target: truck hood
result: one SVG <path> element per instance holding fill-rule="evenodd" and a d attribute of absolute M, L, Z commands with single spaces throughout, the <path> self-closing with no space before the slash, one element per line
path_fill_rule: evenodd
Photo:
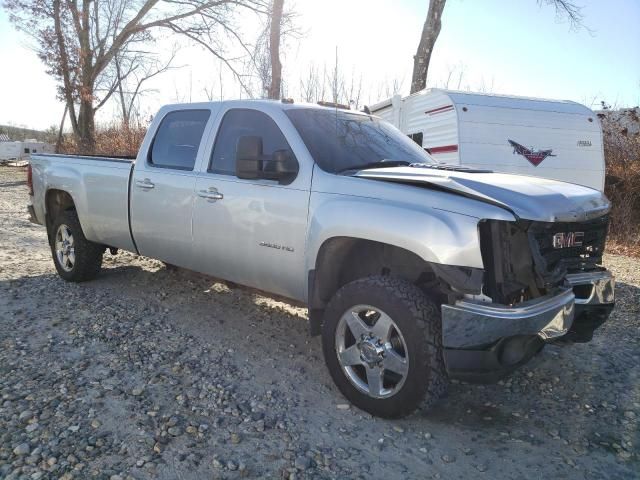
<path fill-rule="evenodd" d="M 499 206 L 508 210 L 520 219 L 549 222 L 566 222 L 583 221 L 603 215 L 609 211 L 610 204 L 607 198 L 600 191 L 579 185 L 541 178 L 537 177 L 450 168 L 442 166 L 428 167 L 398 167 L 382 168 L 358 171 L 354 176 L 376 180 L 400 183 L 440 190 L 469 197 Z"/>

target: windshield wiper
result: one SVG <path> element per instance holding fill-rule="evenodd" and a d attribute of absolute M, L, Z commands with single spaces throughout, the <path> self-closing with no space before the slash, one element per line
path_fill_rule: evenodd
<path fill-rule="evenodd" d="M 348 167 L 337 171 L 338 174 L 343 173 L 349 171 L 355 171 L 371 169 L 380 168 L 394 167 L 403 166 L 407 166 L 411 165 L 411 162 L 402 160 L 382 160 L 380 161 L 372 162 L 366 164 Z"/>

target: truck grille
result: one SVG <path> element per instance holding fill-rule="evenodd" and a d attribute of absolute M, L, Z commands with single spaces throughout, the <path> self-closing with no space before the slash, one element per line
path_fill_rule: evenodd
<path fill-rule="evenodd" d="M 583 222 L 536 222 L 524 221 L 510 222 L 490 220 L 480 222 L 480 243 L 485 273 L 483 287 L 483 293 L 499 304 L 512 305 L 544 295 L 548 290 L 562 284 L 567 273 L 572 273 L 600 269 L 605 245 L 609 216 L 603 216 L 596 219 Z M 554 243 L 554 236 L 559 234 L 562 241 Z"/>
<path fill-rule="evenodd" d="M 597 268 L 602 261 L 602 255 L 604 251 L 609 219 L 608 215 L 591 220 L 582 222 L 533 222 L 528 229 L 532 251 L 537 272 L 541 275 L 546 285 L 559 283 L 567 272 L 591 270 Z M 564 243 L 562 239 L 573 238 L 578 240 L 577 244 Z M 559 240 L 554 244 L 554 237 Z"/>

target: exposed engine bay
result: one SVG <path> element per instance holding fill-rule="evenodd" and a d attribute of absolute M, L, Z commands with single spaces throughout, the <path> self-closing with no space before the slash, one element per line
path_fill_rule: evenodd
<path fill-rule="evenodd" d="M 521 220 L 512 222 L 490 220 L 482 221 L 479 226 L 482 257 L 485 265 L 485 275 L 482 293 L 492 298 L 494 302 L 506 305 L 512 305 L 545 295 L 549 290 L 562 284 L 566 274 L 600 270 L 601 266 L 609 218 L 605 215 L 592 220 L 581 222 L 538 222 Z"/>

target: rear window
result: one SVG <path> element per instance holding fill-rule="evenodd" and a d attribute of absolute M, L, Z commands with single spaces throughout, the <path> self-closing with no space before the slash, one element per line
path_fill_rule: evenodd
<path fill-rule="evenodd" d="M 182 110 L 168 113 L 163 119 L 155 135 L 148 162 L 157 167 L 185 170 L 193 170 L 198 150 L 206 124 L 210 115 L 210 110 Z"/>

